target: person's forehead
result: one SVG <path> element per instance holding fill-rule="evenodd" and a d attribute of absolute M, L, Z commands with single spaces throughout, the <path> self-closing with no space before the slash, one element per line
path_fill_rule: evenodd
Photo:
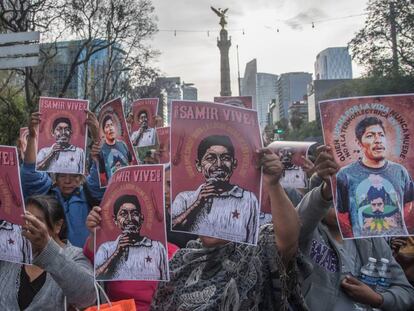
<path fill-rule="evenodd" d="M 212 145 L 206 150 L 205 154 L 213 153 L 218 154 L 229 153 L 229 151 L 227 147 L 223 145 Z"/>
<path fill-rule="evenodd" d="M 128 203 L 123 203 L 120 207 L 119 213 L 120 212 L 125 210 L 126 211 L 138 211 L 137 207 L 133 203 L 127 202 Z"/>
<path fill-rule="evenodd" d="M 109 125 L 113 125 L 113 121 L 110 117 L 110 119 L 107 119 L 104 124 L 105 126 Z"/>
<path fill-rule="evenodd" d="M 376 198 L 371 200 L 371 202 L 383 202 L 383 198 L 382 197 L 378 197 Z"/>
<path fill-rule="evenodd" d="M 370 133 L 384 133 L 384 131 L 382 127 L 378 124 L 374 125 L 372 125 L 367 127 L 365 130 L 364 135 Z"/>
<path fill-rule="evenodd" d="M 58 123 L 55 128 L 70 127 L 70 125 L 66 122 L 62 121 Z"/>
<path fill-rule="evenodd" d="M 140 117 L 144 116 L 147 117 L 147 112 L 145 111 L 143 111 L 139 113 L 138 116 Z"/>

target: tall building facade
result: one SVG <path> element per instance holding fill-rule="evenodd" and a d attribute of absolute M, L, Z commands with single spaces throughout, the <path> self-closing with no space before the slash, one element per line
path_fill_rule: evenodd
<path fill-rule="evenodd" d="M 257 64 L 256 59 L 254 59 L 246 64 L 245 74 L 241 82 L 241 96 L 252 96 L 253 108 L 257 110 L 258 114 L 259 122 L 261 128 L 264 128 L 268 123 L 268 117 L 269 107 L 272 101 L 277 99 L 277 84 L 278 76 L 274 74 L 257 72 Z"/>
<path fill-rule="evenodd" d="M 352 79 L 352 66 L 351 57 L 348 51 L 348 47 L 331 47 L 333 48 L 328 48 L 322 51 L 317 55 L 316 60 L 314 65 L 315 69 L 315 80 L 347 79 Z"/>
<path fill-rule="evenodd" d="M 292 103 L 303 101 L 305 96 L 307 95 L 307 88 L 308 84 L 312 81 L 312 74 L 305 72 L 292 72 L 281 74 L 277 82 L 277 105 L 279 112 L 279 120 L 283 118 L 289 120 L 289 108 L 294 104 Z"/>

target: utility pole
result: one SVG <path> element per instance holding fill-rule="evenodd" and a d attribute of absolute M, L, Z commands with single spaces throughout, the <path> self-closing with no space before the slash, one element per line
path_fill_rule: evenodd
<path fill-rule="evenodd" d="M 241 80 L 240 75 L 239 58 L 239 54 L 238 45 L 236 45 L 237 57 L 237 61 L 238 77 L 238 86 L 239 96 L 241 96 Z"/>
<path fill-rule="evenodd" d="M 396 23 L 395 18 L 396 18 L 395 9 L 395 5 L 393 1 L 390 1 L 390 26 L 392 45 L 392 72 L 394 77 L 398 76 L 399 66 L 398 58 L 397 43 Z"/>

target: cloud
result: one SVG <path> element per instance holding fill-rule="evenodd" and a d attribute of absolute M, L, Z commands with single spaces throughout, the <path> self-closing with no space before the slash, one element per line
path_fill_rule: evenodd
<path fill-rule="evenodd" d="M 291 28 L 295 30 L 302 30 L 304 26 L 305 25 L 327 17 L 327 15 L 321 10 L 317 8 L 313 7 L 314 8 L 310 8 L 305 11 L 301 12 L 295 16 L 286 20 L 282 21 Z"/>

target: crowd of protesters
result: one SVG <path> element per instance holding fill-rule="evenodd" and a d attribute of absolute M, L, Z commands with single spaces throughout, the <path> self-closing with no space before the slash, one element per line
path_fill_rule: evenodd
<path fill-rule="evenodd" d="M 330 178 L 340 170 L 330 147 L 320 145 L 305 163 L 309 181 L 306 189 L 284 189 L 279 182 L 284 168 L 277 154 L 266 147 L 257 151 L 257 169 L 263 169 L 263 181 L 269 191 L 272 219 L 271 223 L 260 227 L 257 247 L 213 238 L 170 231 L 169 169 L 166 165 L 166 210 L 170 282 L 144 281 L 121 281 L 105 282 L 104 287 L 111 301 L 134 298 L 137 310 L 362 310 L 414 310 L 414 240 L 410 237 L 393 238 L 389 240 L 380 237 L 354 240 L 342 240 L 333 206 Z M 100 203 L 105 189 L 99 187 L 97 163 L 100 151 L 99 124 L 94 114 L 87 111 L 87 122 L 91 141 L 89 155 L 92 159 L 87 176 L 75 174 L 49 174 L 35 170 L 37 137 L 42 118 L 39 113 L 33 113 L 28 124 L 29 132 L 26 150 L 22 156 L 21 173 L 22 190 L 26 200 L 25 224 L 22 234 L 31 242 L 34 256 L 33 265 L 21 265 L 0 261 L 0 310 L 64 310 L 72 308 L 82 309 L 96 304 L 96 296 L 93 269 L 94 254 L 93 250 L 94 232 L 99 229 L 102 221 Z M 387 258 L 392 277 L 389 288 L 381 293 L 358 279 L 361 267 L 371 258 Z"/>

